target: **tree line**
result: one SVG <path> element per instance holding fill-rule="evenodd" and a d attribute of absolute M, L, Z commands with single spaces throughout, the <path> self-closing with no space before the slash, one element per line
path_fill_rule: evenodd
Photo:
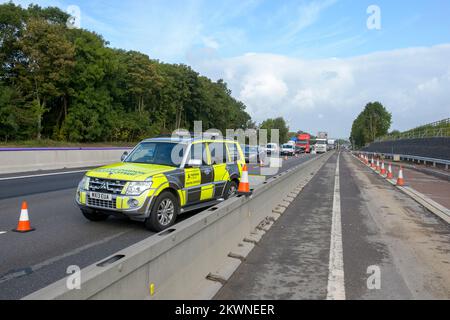
<path fill-rule="evenodd" d="M 65 26 L 70 16 L 58 8 L 52 7 L 45 8 L 35 5 L 23 8 L 12 3 L 0 4 L 0 140 L 4 141 L 47 138 L 57 140 L 81 142 L 108 141 L 134 141 L 157 134 L 170 133 L 177 128 L 193 129 L 193 120 L 202 120 L 204 129 L 215 128 L 225 132 L 225 128 L 242 128 L 255 127 L 245 105 L 231 96 L 231 91 L 223 80 L 213 81 L 199 74 L 186 65 L 163 63 L 139 52 L 111 48 L 101 35 L 82 29 L 73 29 Z"/>
<path fill-rule="evenodd" d="M 380 137 L 386 135 L 392 123 L 392 116 L 380 102 L 371 102 L 366 105 L 364 109 L 353 122 L 351 131 L 350 140 L 354 147 L 360 148 Z"/>

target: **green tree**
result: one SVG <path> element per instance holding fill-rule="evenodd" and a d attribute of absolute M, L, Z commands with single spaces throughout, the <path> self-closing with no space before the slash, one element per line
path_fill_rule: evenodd
<path fill-rule="evenodd" d="M 268 141 L 271 141 L 272 136 L 271 135 L 271 130 L 274 129 L 278 129 L 279 131 L 279 135 L 280 143 L 284 143 L 287 142 L 288 138 L 289 128 L 286 123 L 286 121 L 281 117 L 277 117 L 279 118 L 265 120 L 260 126 L 260 129 L 266 129 L 268 132 Z"/>
<path fill-rule="evenodd" d="M 0 4 L 0 138 L 4 140 L 39 138 L 43 136 L 64 140 L 88 142 L 93 141 L 133 141 L 160 133 L 168 133 L 179 127 L 193 129 L 194 120 L 203 120 L 204 129 L 216 128 L 224 131 L 229 128 L 252 128 L 256 126 L 247 112 L 245 104 L 235 99 L 224 80 L 215 81 L 200 75 L 189 66 L 163 63 L 138 52 L 110 48 L 101 35 L 82 29 L 68 29 L 65 23 L 70 16 L 56 7 L 43 8 L 32 4 L 26 9 L 12 3 Z"/>
<path fill-rule="evenodd" d="M 64 93 L 64 89 L 67 85 L 69 81 L 69 74 L 74 64 L 74 47 L 64 36 L 61 26 L 50 24 L 44 20 L 34 18 L 28 21 L 26 30 L 19 42 L 20 49 L 26 57 L 17 68 L 19 76 L 20 86 L 23 91 L 30 102 L 30 109 L 36 120 L 36 135 L 37 139 L 41 139 L 42 123 L 42 119 L 45 112 L 50 111 L 47 104 L 51 98 L 61 97 Z"/>
<path fill-rule="evenodd" d="M 392 115 L 384 107 L 380 102 L 373 102 L 367 104 L 362 112 L 358 116 L 353 123 L 350 139 L 353 144 L 357 147 L 361 147 L 368 143 L 373 142 L 377 138 L 387 134 L 392 122 Z"/>

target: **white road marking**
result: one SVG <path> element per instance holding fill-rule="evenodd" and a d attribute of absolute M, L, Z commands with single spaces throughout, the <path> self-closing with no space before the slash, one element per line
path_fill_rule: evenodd
<path fill-rule="evenodd" d="M 65 258 L 70 257 L 90 248 L 106 243 L 125 234 L 130 231 L 124 231 L 117 234 L 107 237 L 103 239 L 86 245 L 75 249 L 71 251 L 58 256 L 53 257 L 45 261 L 24 269 L 7 274 L 0 277 L 0 284 L 13 279 L 18 278 L 37 271 L 43 268 L 59 261 Z"/>
<path fill-rule="evenodd" d="M 79 170 L 75 171 L 71 171 L 59 172 L 43 174 L 30 175 L 18 176 L 2 178 L 0 178 L 0 181 L 12 180 L 19 179 L 30 178 L 47 176 L 60 175 L 68 174 L 77 173 L 87 172 L 89 170 Z"/>
<path fill-rule="evenodd" d="M 7 231 L 0 231 L 0 235 L 7 233 Z"/>
<path fill-rule="evenodd" d="M 343 256 L 342 235 L 341 212 L 340 193 L 339 164 L 340 154 L 339 152 L 336 165 L 335 180 L 332 214 L 331 241 L 330 246 L 329 269 L 327 292 L 327 300 L 345 300 L 346 298 L 345 292 L 344 269 Z"/>

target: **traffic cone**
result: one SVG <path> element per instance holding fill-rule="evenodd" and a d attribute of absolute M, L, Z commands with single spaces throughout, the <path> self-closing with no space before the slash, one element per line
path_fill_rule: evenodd
<path fill-rule="evenodd" d="M 404 186 L 403 168 L 401 166 L 399 172 L 399 173 L 397 181 L 397 186 Z"/>
<path fill-rule="evenodd" d="M 286 155 L 285 154 L 284 160 L 287 161 L 288 160 L 288 156 Z"/>
<path fill-rule="evenodd" d="M 241 178 L 239 185 L 238 192 L 239 195 L 247 195 L 247 196 L 251 194 L 250 188 L 249 184 L 248 171 L 247 165 L 244 165 Z"/>
<path fill-rule="evenodd" d="M 374 168 L 375 166 L 374 158 L 372 156 L 371 161 L 371 168 Z"/>
<path fill-rule="evenodd" d="M 23 201 L 19 220 L 17 228 L 12 231 L 17 232 L 24 233 L 34 231 L 35 229 L 30 226 L 30 224 L 27 206 L 27 202 Z"/>
<path fill-rule="evenodd" d="M 384 160 L 381 165 L 381 172 L 380 170 L 381 175 L 385 175 L 386 173 L 385 165 Z"/>
<path fill-rule="evenodd" d="M 376 171 L 378 171 L 379 172 L 381 168 L 380 167 L 380 163 L 378 159 L 377 160 L 376 165 L 376 169 L 375 167 Z"/>
<path fill-rule="evenodd" d="M 387 175 L 387 179 L 393 179 L 393 176 L 392 167 L 391 163 L 389 163 Z"/>

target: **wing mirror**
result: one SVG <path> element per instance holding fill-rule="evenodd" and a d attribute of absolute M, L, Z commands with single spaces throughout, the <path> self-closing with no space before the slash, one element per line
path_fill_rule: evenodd
<path fill-rule="evenodd" d="M 128 155 L 128 151 L 126 151 L 122 154 L 121 159 L 121 161 L 124 161 Z"/>
<path fill-rule="evenodd" d="M 198 159 L 189 159 L 187 163 L 187 167 L 200 167 L 202 164 L 202 160 Z"/>

